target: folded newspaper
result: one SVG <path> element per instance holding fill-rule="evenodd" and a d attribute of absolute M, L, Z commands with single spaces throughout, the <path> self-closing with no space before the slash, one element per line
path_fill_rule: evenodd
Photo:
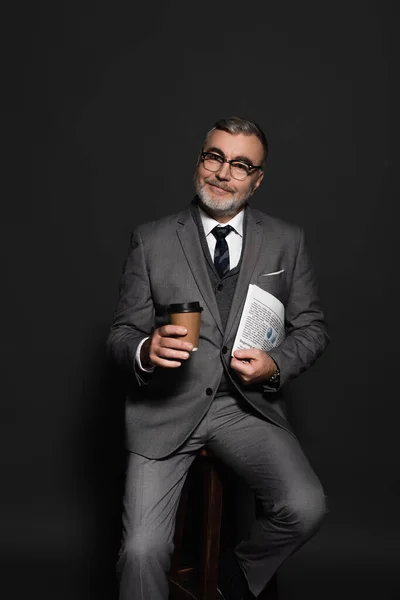
<path fill-rule="evenodd" d="M 244 306 L 238 329 L 232 350 L 232 355 L 235 350 L 240 349 L 257 348 L 267 351 L 274 347 L 278 346 L 283 340 L 285 336 L 285 329 L 284 325 L 285 313 L 284 305 L 273 295 L 254 284 L 250 284 Z"/>

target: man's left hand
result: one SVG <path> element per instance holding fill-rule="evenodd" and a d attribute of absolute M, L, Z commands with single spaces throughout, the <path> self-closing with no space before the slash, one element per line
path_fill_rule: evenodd
<path fill-rule="evenodd" d="M 252 349 L 236 350 L 230 364 L 231 368 L 237 372 L 243 383 L 248 385 L 255 383 L 259 383 L 267 381 L 277 369 L 277 365 L 267 353 L 259 349 L 253 348 Z"/>

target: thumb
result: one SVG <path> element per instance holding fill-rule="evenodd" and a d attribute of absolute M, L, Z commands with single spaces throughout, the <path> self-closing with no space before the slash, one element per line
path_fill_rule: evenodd
<path fill-rule="evenodd" d="M 253 358 L 254 356 L 254 349 L 239 349 L 234 351 L 234 356 L 239 359 L 248 358 Z"/>

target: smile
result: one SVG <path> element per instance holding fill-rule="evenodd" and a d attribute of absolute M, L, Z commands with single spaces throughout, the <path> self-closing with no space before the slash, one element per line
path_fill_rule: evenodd
<path fill-rule="evenodd" d="M 212 183 L 207 182 L 209 186 L 211 186 L 216 193 L 220 194 L 233 193 L 233 191 L 229 189 L 222 188 L 222 187 Z"/>

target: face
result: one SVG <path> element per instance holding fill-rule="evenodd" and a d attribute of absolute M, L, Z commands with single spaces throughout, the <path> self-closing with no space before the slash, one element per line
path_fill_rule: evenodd
<path fill-rule="evenodd" d="M 203 162 L 199 160 L 196 171 L 195 180 L 196 191 L 203 209 L 214 218 L 222 223 L 228 221 L 242 210 L 246 202 L 254 193 L 259 186 L 263 178 L 263 170 L 254 170 L 242 181 L 233 178 L 230 172 L 230 167 L 229 163 L 223 163 L 218 172 L 210 172 L 204 168 Z M 257 166 L 262 164 L 264 153 L 263 147 L 260 141 L 255 135 L 233 134 L 218 130 L 214 130 L 207 138 L 203 148 L 203 152 L 212 152 L 221 156 L 226 160 L 238 160 Z"/>

